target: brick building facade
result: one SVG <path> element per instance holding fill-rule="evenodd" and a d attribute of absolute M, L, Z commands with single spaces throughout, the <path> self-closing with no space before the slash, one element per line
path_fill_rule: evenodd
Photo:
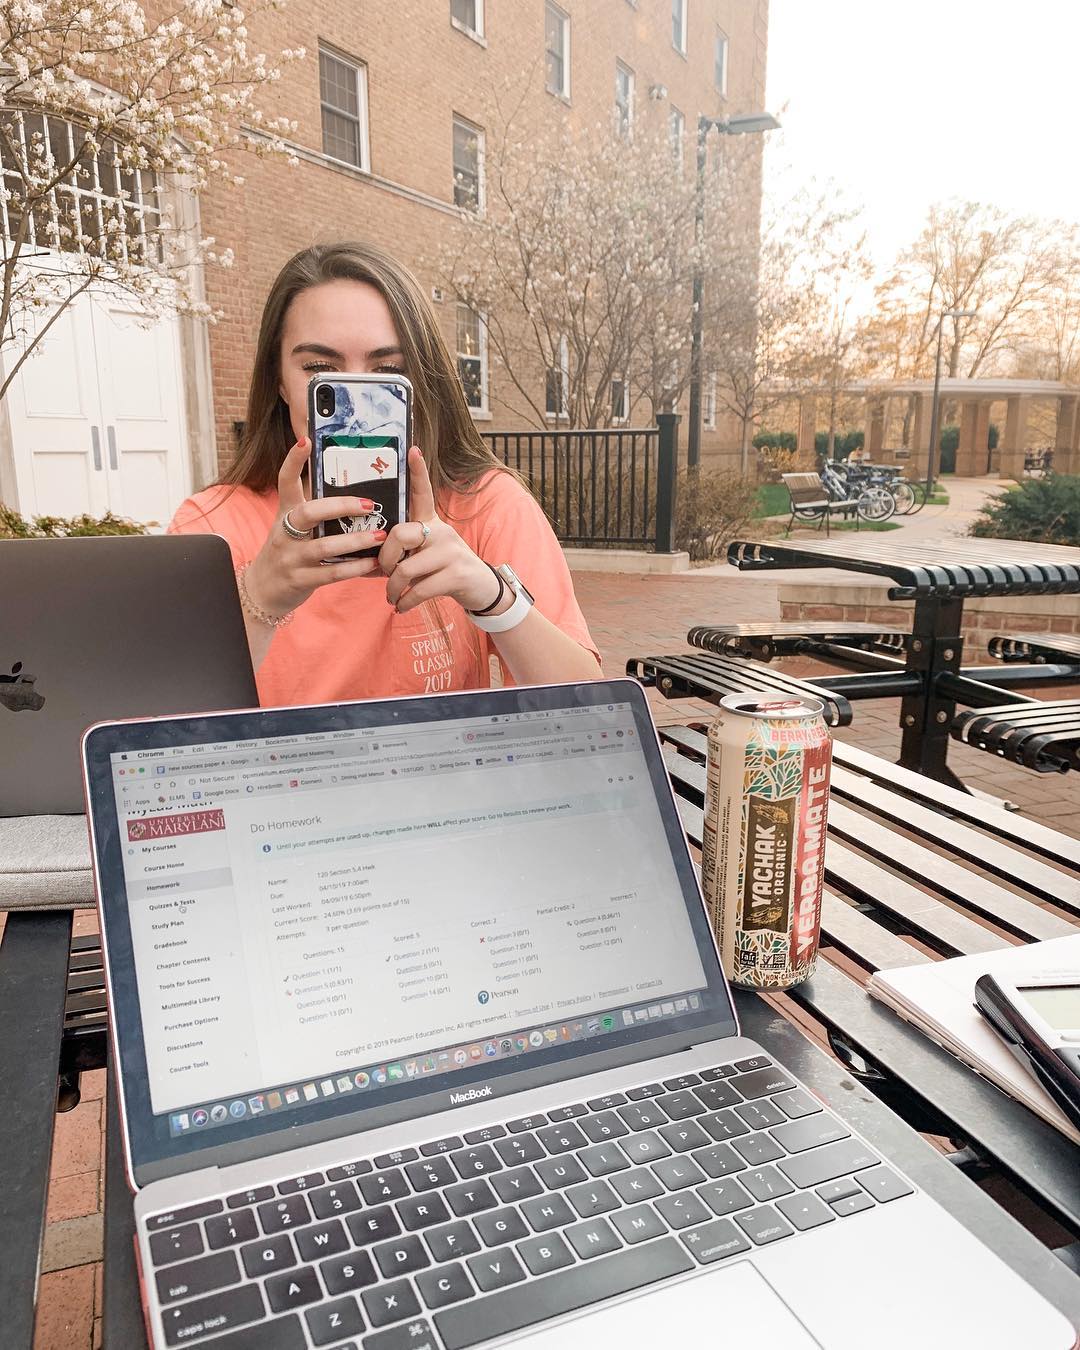
<path fill-rule="evenodd" d="M 519 116 L 526 130 L 563 118 L 573 131 L 595 125 L 630 94 L 634 118 L 668 122 L 673 107 L 684 115 L 687 163 L 692 164 L 697 116 L 760 111 L 764 99 L 768 0 L 563 0 L 556 6 L 543 0 L 370 0 L 340 5 L 326 0 L 304 0 L 254 23 L 252 37 L 266 52 L 304 46 L 306 58 L 287 67 L 273 92 L 273 112 L 295 119 L 295 166 L 273 157 L 246 163 L 243 189 L 214 189 L 201 200 L 201 231 L 236 250 L 236 267 L 208 275 L 208 300 L 225 315 L 209 332 L 217 462 L 234 454 L 263 299 L 275 272 L 291 253 L 315 241 L 361 236 L 389 249 L 415 270 L 430 293 L 451 351 L 459 349 L 457 305 L 448 297 L 440 302 L 430 262 L 441 236 L 460 227 L 460 209 L 455 204 L 455 126 L 458 151 L 458 199 L 476 188 L 459 170 L 480 158 L 489 90 L 528 88 Z M 501 392 L 499 370 L 485 362 L 483 399 L 476 418 L 491 429 L 520 425 Z M 736 449 L 739 433 L 720 414 L 712 418 L 706 389 L 703 453 Z M 480 156 L 469 138 L 481 132 Z M 566 93 L 549 92 L 563 81 Z"/>

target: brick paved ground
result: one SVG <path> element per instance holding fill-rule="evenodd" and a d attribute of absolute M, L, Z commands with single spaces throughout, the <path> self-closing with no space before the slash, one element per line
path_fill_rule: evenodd
<path fill-rule="evenodd" d="M 58 1117 L 54 1154 L 35 1350 L 93 1350 L 100 1342 L 100 1273 L 103 1158 L 103 1073 L 83 1076 L 83 1101 L 75 1111 Z M 583 574 L 575 576 L 579 598 L 610 675 L 623 673 L 628 656 L 654 655 L 686 648 L 685 634 L 695 623 L 768 621 L 779 617 L 775 578 L 720 569 L 671 577 Z M 1080 776 L 1037 775 L 956 744 L 950 748 L 950 763 L 969 785 L 1016 801 L 1025 813 L 1080 836 Z M 854 725 L 840 733 L 843 738 L 886 757 L 895 758 L 899 742 L 896 704 L 889 701 L 857 703 Z M 669 723 L 711 714 L 708 705 L 687 700 L 671 701 L 649 694 L 658 721 Z M 796 674 L 809 674 L 812 663 L 789 662 L 786 667 Z M 92 929 L 92 915 L 77 916 L 78 931 Z"/>

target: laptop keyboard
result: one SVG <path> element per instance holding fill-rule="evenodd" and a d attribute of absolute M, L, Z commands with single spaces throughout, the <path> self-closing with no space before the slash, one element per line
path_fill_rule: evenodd
<path fill-rule="evenodd" d="M 913 1188 L 782 1070 L 761 1055 L 498 1124 L 210 1200 L 144 1219 L 167 1347 L 196 1343 L 220 1350 L 439 1350 L 459 1350 L 849 1216 L 910 1194 Z"/>

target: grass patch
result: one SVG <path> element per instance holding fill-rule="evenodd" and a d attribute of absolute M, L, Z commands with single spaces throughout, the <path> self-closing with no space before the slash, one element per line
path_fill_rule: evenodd
<path fill-rule="evenodd" d="M 782 484 L 765 483 L 760 485 L 757 490 L 757 499 L 754 511 L 754 518 L 761 518 L 790 513 L 790 499 L 786 487 Z"/>

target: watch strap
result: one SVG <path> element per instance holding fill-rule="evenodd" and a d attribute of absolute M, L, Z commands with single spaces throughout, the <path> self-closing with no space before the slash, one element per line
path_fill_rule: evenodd
<path fill-rule="evenodd" d="M 485 617 L 469 613 L 470 620 L 483 631 L 490 633 L 506 632 L 520 624 L 528 615 L 533 606 L 532 600 L 526 592 L 519 590 L 511 607 L 502 614 Z"/>
<path fill-rule="evenodd" d="M 506 584 L 500 572 L 490 564 L 486 564 L 497 580 L 499 588 L 496 598 L 487 606 L 482 609 L 465 611 L 473 618 L 486 616 L 500 604 L 505 594 Z"/>

